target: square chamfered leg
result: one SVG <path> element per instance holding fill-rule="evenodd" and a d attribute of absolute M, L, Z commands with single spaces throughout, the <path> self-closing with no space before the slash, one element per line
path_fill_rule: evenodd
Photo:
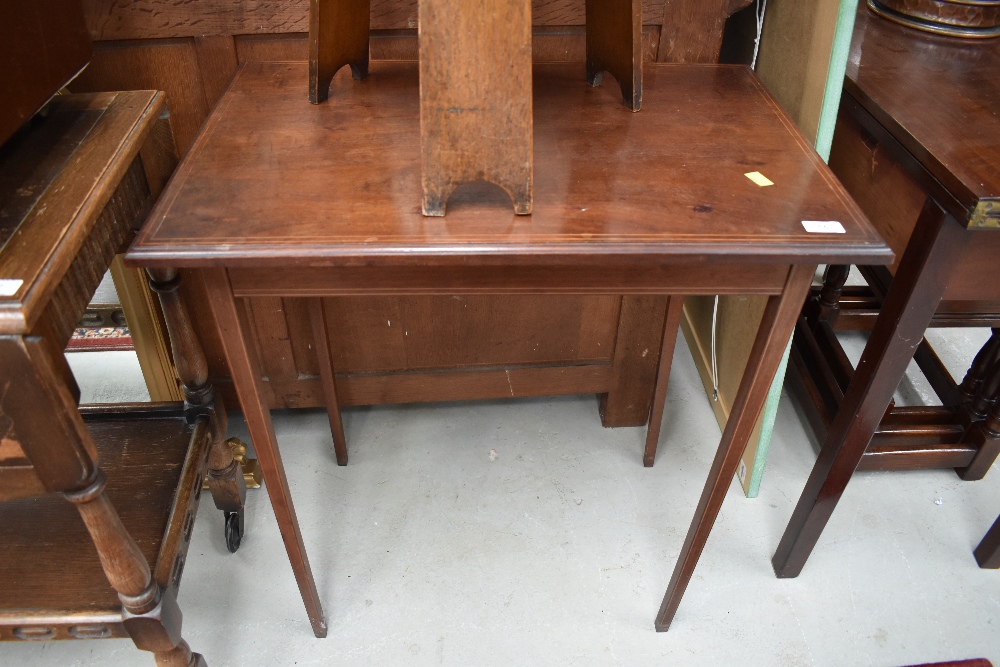
<path fill-rule="evenodd" d="M 516 215 L 531 214 L 532 207 L 533 161 L 531 0 L 483 0 L 473 3 L 462 0 L 420 0 L 419 56 L 422 211 L 425 216 L 444 216 L 448 197 L 461 184 L 483 181 L 497 185 L 510 196 Z"/>
<path fill-rule="evenodd" d="M 1000 569 L 1000 516 L 997 519 L 974 551 L 975 558 L 981 568 L 994 569 Z"/>
<path fill-rule="evenodd" d="M 772 560 L 775 573 L 780 579 L 798 576 L 865 452 L 943 294 L 952 263 L 961 249 L 961 236 L 967 232 L 929 198 L 921 214 L 861 359 L 831 425 L 820 453 Z"/>
<path fill-rule="evenodd" d="M 781 294 L 769 297 L 734 404 L 700 499 L 655 621 L 656 631 L 666 631 L 669 627 L 703 550 L 748 441 L 763 407 L 811 282 L 816 266 L 798 265 L 791 268 Z"/>
<path fill-rule="evenodd" d="M 311 103 L 318 104 L 328 99 L 330 83 L 336 72 L 346 65 L 350 65 L 354 79 L 362 79 L 368 76 L 369 53 L 370 0 L 310 0 L 309 31 L 309 98 Z"/>
<path fill-rule="evenodd" d="M 640 110 L 642 95 L 642 0 L 586 0 L 585 8 L 586 22 L 586 56 L 587 80 L 592 86 L 600 85 L 605 71 L 611 74 L 618 82 L 625 106 L 634 111 Z"/>
<path fill-rule="evenodd" d="M 269 411 L 262 397 L 262 385 L 259 359 L 253 346 L 247 344 L 246 313 L 239 308 L 232 293 L 228 274 L 225 269 L 205 269 L 202 275 L 226 360 L 253 444 L 286 550 L 315 635 L 324 638 L 327 633 L 327 625 L 300 531 Z"/>

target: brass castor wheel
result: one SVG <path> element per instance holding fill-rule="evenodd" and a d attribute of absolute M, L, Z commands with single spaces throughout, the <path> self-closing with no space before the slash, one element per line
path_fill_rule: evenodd
<path fill-rule="evenodd" d="M 244 529 L 243 510 L 236 512 L 224 512 L 225 519 L 224 528 L 227 548 L 230 553 L 235 553 L 239 548 L 243 537 Z"/>

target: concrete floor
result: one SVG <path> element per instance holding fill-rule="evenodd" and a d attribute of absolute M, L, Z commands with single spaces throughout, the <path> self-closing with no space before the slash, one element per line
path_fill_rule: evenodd
<path fill-rule="evenodd" d="M 214 665 L 898 665 L 985 656 L 1000 665 L 1000 572 L 978 569 L 971 552 L 1000 510 L 1000 475 L 995 470 L 983 482 L 963 483 L 951 470 L 857 474 L 800 578 L 776 580 L 769 561 L 814 460 L 814 444 L 788 395 L 783 397 L 760 497 L 748 501 L 734 482 L 670 632 L 654 633 L 653 621 L 720 436 L 682 337 L 673 368 L 660 450 L 655 468 L 640 465 L 644 429 L 602 429 L 594 396 L 352 409 L 345 413 L 351 465 L 335 465 L 325 412 L 276 412 L 275 422 L 302 529 L 330 627 L 328 639 L 313 638 L 264 492 L 250 492 L 245 543 L 235 556 L 225 552 L 221 513 L 203 503 L 181 589 L 185 638 Z M 128 640 L 0 645 L 0 665 L 152 665 Z M 108 396 L 127 374 L 114 354 L 84 353 L 72 362 L 83 378 L 114 377 L 112 383 L 82 381 L 86 392 Z M 983 338 L 982 332 L 936 334 L 940 353 L 959 376 Z M 926 390 L 916 381 L 903 383 L 901 398 L 920 401 Z"/>

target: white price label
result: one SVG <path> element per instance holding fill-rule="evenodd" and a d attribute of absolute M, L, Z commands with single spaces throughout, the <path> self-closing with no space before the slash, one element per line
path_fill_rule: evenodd
<path fill-rule="evenodd" d="M 833 233 L 842 234 L 847 232 L 841 223 L 837 221 L 801 221 L 806 232 L 813 233 Z"/>
<path fill-rule="evenodd" d="M 21 279 L 0 279 L 0 296 L 12 296 L 17 293 L 24 281 Z"/>

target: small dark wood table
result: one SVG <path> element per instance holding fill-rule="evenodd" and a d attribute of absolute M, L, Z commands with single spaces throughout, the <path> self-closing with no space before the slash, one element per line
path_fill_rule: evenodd
<path fill-rule="evenodd" d="M 532 216 L 513 216 L 509 201 L 487 188 L 459 190 L 450 200 L 446 218 L 422 217 L 420 210 L 418 83 L 415 63 L 374 63 L 367 81 L 353 81 L 346 69 L 334 79 L 329 103 L 315 107 L 306 100 L 306 63 L 255 63 L 244 66 L 217 107 L 126 259 L 136 266 L 195 268 L 203 279 L 237 391 L 306 605 L 314 619 L 322 616 L 291 502 L 276 502 L 275 490 L 288 490 L 270 417 L 262 398 L 259 360 L 248 335 L 244 298 L 265 295 L 307 299 L 339 463 L 347 463 L 325 323 L 338 315 L 325 306 L 323 296 L 392 294 L 671 294 L 646 455 L 655 449 L 681 300 L 685 294 L 764 294 L 770 297 L 740 391 L 656 625 L 665 631 L 693 571 L 767 393 L 818 262 L 888 263 L 892 253 L 749 69 L 729 66 L 647 65 L 643 111 L 626 111 L 613 84 L 593 88 L 581 83 L 581 65 L 538 66 L 534 69 L 535 196 Z M 802 221 L 838 221 L 843 233 L 809 233 Z M 762 188 L 744 174 L 761 171 L 774 185 Z"/>
<path fill-rule="evenodd" d="M 1000 42 L 931 35 L 879 18 L 863 7 L 859 10 L 830 163 L 831 167 L 901 259 L 889 268 L 859 266 L 871 289 L 867 292 L 846 287 L 847 267 L 831 267 L 821 293 L 807 307 L 796 337 L 791 377 L 804 383 L 802 395 L 812 422 L 824 444 L 772 562 L 779 577 L 795 577 L 801 571 L 855 469 L 952 467 L 966 480 L 982 479 L 1000 451 L 1000 292 L 996 280 L 1000 249 L 1000 79 Z M 994 326 L 993 336 L 959 386 L 922 337 L 929 326 Z M 943 405 L 896 407 L 891 400 L 911 359 L 915 358 Z M 836 328 L 872 329 L 857 369 L 852 369 L 834 334 Z"/>

